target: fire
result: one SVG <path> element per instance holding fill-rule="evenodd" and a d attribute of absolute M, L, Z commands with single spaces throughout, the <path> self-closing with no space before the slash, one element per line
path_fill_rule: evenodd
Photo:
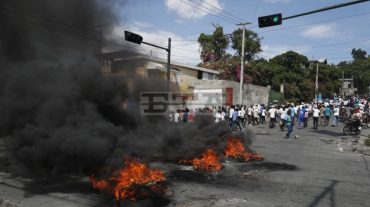
<path fill-rule="evenodd" d="M 114 176 L 108 179 L 97 179 L 94 175 L 90 176 L 90 182 L 94 188 L 99 190 L 108 192 L 108 193 L 113 195 L 116 200 L 127 199 L 135 200 L 142 197 L 146 197 L 148 193 L 141 189 L 146 188 L 154 192 L 159 193 L 164 193 L 168 189 L 162 185 L 166 180 L 166 178 L 162 170 L 156 169 L 151 169 L 145 164 L 136 159 L 132 158 L 126 158 L 124 162 L 125 163 L 125 167 L 117 171 Z"/>
<path fill-rule="evenodd" d="M 262 160 L 264 159 L 263 156 L 257 153 L 250 153 L 245 150 L 245 148 L 244 143 L 240 140 L 242 139 L 230 137 L 227 141 L 227 144 L 224 150 L 224 153 L 226 157 L 230 157 L 238 159 L 239 158 L 243 159 L 244 161 L 257 160 Z"/>
<path fill-rule="evenodd" d="M 206 171 L 211 172 L 216 171 L 220 171 L 222 166 L 217 156 L 216 152 L 212 149 L 207 149 L 202 155 L 200 158 L 196 158 L 192 160 L 192 163 L 194 167 L 194 169 L 202 171 Z"/>

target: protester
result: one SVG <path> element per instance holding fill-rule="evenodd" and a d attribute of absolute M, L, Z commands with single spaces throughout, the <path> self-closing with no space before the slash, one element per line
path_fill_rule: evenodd
<path fill-rule="evenodd" d="M 291 132 L 292 134 L 293 128 L 292 120 L 291 115 L 292 115 L 291 111 L 293 110 L 289 109 L 287 112 L 287 114 L 285 118 L 285 124 L 288 129 L 288 133 L 287 131 L 286 138 L 288 138 L 289 140 L 290 136 Z"/>
<path fill-rule="evenodd" d="M 271 107 L 268 112 L 268 113 L 270 117 L 270 123 L 269 127 L 272 128 L 276 127 L 275 126 L 276 121 L 276 117 L 277 109 L 275 107 Z"/>
<path fill-rule="evenodd" d="M 234 107 L 235 109 L 234 105 L 232 105 L 229 111 L 229 124 L 231 128 L 233 125 L 233 121 Z"/>
<path fill-rule="evenodd" d="M 302 123 L 304 123 L 305 119 L 305 111 L 306 113 L 305 109 L 305 105 L 304 107 L 303 105 L 301 109 L 299 109 L 298 125 L 298 129 L 304 128 L 302 127 Z"/>
<path fill-rule="evenodd" d="M 238 111 L 238 118 L 239 124 L 243 125 L 244 123 L 244 121 L 245 111 L 243 107 Z"/>
<path fill-rule="evenodd" d="M 265 119 L 266 115 L 266 110 L 264 106 L 262 107 L 261 118 L 261 124 L 265 124 L 266 122 L 266 117 Z"/>
<path fill-rule="evenodd" d="M 327 126 L 330 120 L 330 117 L 332 113 L 331 108 L 330 110 L 329 105 L 327 105 L 324 110 L 325 118 L 325 122 L 326 120 L 325 125 L 326 126 Z"/>
<path fill-rule="evenodd" d="M 338 105 L 337 104 L 333 110 L 333 122 L 332 126 L 334 127 L 334 126 L 338 125 L 339 121 L 340 110 Z"/>
<path fill-rule="evenodd" d="M 318 127 L 318 122 L 320 114 L 320 110 L 315 106 L 313 110 L 313 129 L 316 129 L 317 131 Z"/>
<path fill-rule="evenodd" d="M 259 117 L 258 112 L 259 114 L 258 106 L 256 103 L 255 106 L 253 108 L 253 125 L 258 125 L 259 124 L 258 117 Z"/>
<path fill-rule="evenodd" d="M 287 109 L 286 111 L 285 106 L 283 106 L 283 107 L 279 109 L 280 119 L 280 130 L 283 131 L 284 131 L 285 123 L 285 119 L 287 115 Z"/>

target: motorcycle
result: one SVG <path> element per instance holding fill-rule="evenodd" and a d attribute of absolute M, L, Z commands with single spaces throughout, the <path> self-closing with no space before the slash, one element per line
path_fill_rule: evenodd
<path fill-rule="evenodd" d="M 343 127 L 343 134 L 345 135 L 349 134 L 353 132 L 357 135 L 361 133 L 361 121 L 357 119 L 352 119 L 345 121 L 345 123 Z"/>

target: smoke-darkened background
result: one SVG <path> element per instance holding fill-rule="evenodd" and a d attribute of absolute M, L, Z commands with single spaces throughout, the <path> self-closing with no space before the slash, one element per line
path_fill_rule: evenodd
<path fill-rule="evenodd" d="M 33 0 L 1 0 L 0 5 L 0 24 L 2 28 L 0 35 L 0 136 L 7 139 L 7 144 L 13 153 L 12 157 L 30 168 L 48 172 L 87 173 L 105 163 L 107 159 L 122 160 L 124 155 L 133 155 L 143 158 L 160 157 L 164 160 L 190 159 L 200 154 L 206 147 L 213 146 L 221 152 L 226 139 L 232 133 L 225 122 L 214 124 L 210 116 L 198 117 L 195 124 L 172 125 L 166 121 L 168 117 L 141 117 L 137 110 L 132 109 L 128 112 L 120 109 L 121 103 L 134 97 L 134 102 L 137 95 L 130 93 L 123 77 L 116 75 L 102 76 L 99 70 L 99 60 L 97 55 L 100 48 L 100 35 L 97 25 L 119 23 L 117 12 L 124 13 L 124 2 L 116 0 Z M 154 90 L 162 90 L 167 84 L 144 80 L 137 80 L 135 92 Z"/>

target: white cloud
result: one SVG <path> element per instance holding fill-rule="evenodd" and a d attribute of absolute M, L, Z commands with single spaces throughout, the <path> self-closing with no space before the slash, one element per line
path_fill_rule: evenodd
<path fill-rule="evenodd" d="M 112 34 L 119 36 L 123 36 L 125 30 L 131 31 L 135 33 L 139 34 L 143 37 L 143 41 L 157 45 L 166 48 L 168 47 L 168 38 L 172 38 L 171 47 L 171 60 L 182 63 L 190 64 L 194 66 L 200 62 L 201 62 L 199 53 L 198 52 L 199 46 L 197 41 L 188 41 L 183 37 L 171 32 L 160 30 L 155 31 L 154 29 L 147 30 L 141 26 L 144 25 L 148 25 L 144 23 L 138 24 L 134 23 L 134 24 L 122 27 L 115 27 Z M 165 50 L 157 48 L 143 44 L 139 45 L 125 42 L 124 38 L 120 38 L 114 37 L 113 41 L 119 42 L 125 45 L 127 45 L 126 49 L 132 50 L 136 51 L 145 55 L 150 55 L 161 58 L 167 59 L 167 53 Z M 111 51 L 116 50 L 123 49 L 123 47 L 117 48 L 112 46 L 109 50 Z"/>
<path fill-rule="evenodd" d="M 262 0 L 269 3 L 288 3 L 292 1 L 293 0 Z"/>
<path fill-rule="evenodd" d="M 216 14 L 220 12 L 223 8 L 219 0 L 199 0 L 201 1 L 195 0 L 165 0 L 165 4 L 170 11 L 174 12 L 182 18 L 185 19 L 196 19 L 209 15 L 207 12 L 209 12 L 213 14 Z M 205 8 L 210 8 L 208 9 Z"/>
<path fill-rule="evenodd" d="M 323 39 L 332 37 L 337 35 L 339 33 L 336 31 L 337 25 L 335 24 L 321 24 L 323 25 L 318 25 L 310 27 L 302 32 L 302 35 L 313 39 Z"/>
<path fill-rule="evenodd" d="M 281 54 L 290 50 L 292 50 L 291 48 L 299 48 L 292 51 L 302 54 L 309 51 L 310 49 L 308 45 L 302 45 L 298 46 L 296 45 L 292 46 L 286 45 L 271 45 L 265 44 L 262 46 L 262 50 L 263 50 L 259 56 L 266 59 L 269 59 Z"/>
<path fill-rule="evenodd" d="M 137 27 L 143 29 L 147 29 L 151 27 L 152 27 L 154 26 L 146 22 L 136 21 L 134 23 L 134 27 Z"/>

